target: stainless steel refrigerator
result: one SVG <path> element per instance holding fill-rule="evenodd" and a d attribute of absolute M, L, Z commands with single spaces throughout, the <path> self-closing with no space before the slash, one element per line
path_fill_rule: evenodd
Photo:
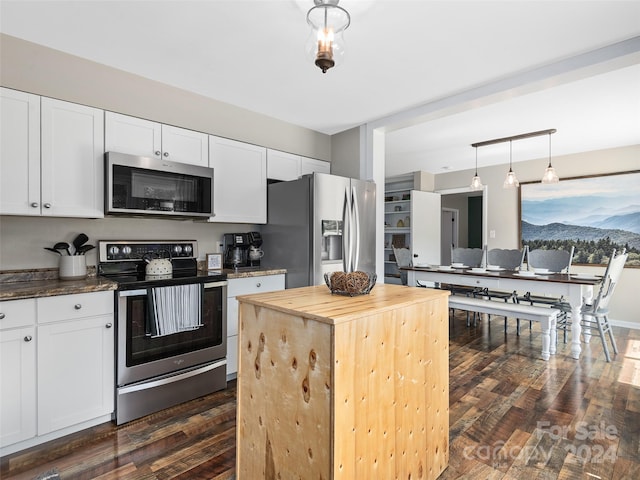
<path fill-rule="evenodd" d="M 375 273 L 375 202 L 376 188 L 375 183 L 315 172 L 292 181 L 273 183 L 268 186 L 267 224 L 261 229 L 264 254 L 262 265 L 267 268 L 287 268 L 286 288 L 324 284 L 324 273 L 336 271 L 361 271 Z"/>

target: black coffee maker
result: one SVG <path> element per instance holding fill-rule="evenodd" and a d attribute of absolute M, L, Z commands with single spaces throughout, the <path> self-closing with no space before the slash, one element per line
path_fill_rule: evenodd
<path fill-rule="evenodd" d="M 250 266 L 249 261 L 249 254 L 250 242 L 248 233 L 229 233 L 223 235 L 224 259 L 224 268 L 231 268 L 235 269 Z"/>

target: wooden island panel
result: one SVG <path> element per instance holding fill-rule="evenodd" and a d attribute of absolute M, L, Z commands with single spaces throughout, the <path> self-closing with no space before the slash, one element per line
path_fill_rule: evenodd
<path fill-rule="evenodd" d="M 268 479 L 301 479 L 346 480 L 380 478 L 389 479 L 435 479 L 448 465 L 448 331 L 447 292 L 390 285 L 376 285 L 370 295 L 358 297 L 332 296 L 326 287 L 311 287 L 240 297 L 240 332 L 238 386 L 237 476 L 239 480 Z"/>

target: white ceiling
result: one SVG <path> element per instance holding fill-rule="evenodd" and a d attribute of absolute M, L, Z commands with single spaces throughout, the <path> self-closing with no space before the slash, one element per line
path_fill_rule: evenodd
<path fill-rule="evenodd" d="M 640 36 L 640 0 L 609 1 L 357 0 L 343 0 L 339 3 L 352 14 L 352 24 L 345 33 L 347 53 L 343 63 L 323 75 L 303 51 L 309 33 L 304 14 L 313 4 L 312 0 L 198 0 L 60 1 L 0 0 L 0 28 L 2 32 L 331 135 L 368 122 L 390 122 L 387 137 L 387 176 L 420 170 L 438 173 L 473 168 L 474 153 L 470 143 L 551 128 L 559 130 L 552 138 L 553 156 L 640 143 L 640 60 L 635 59 L 598 69 L 598 76 L 579 75 L 577 81 L 552 82 L 525 95 L 510 94 L 496 102 L 480 102 L 465 111 L 444 116 L 436 115 L 424 122 L 393 127 L 393 117 L 498 82 L 620 42 Z M 513 143 L 513 162 L 547 156 L 548 138 L 540 137 Z M 478 149 L 479 166 L 508 162 L 508 143 Z"/>

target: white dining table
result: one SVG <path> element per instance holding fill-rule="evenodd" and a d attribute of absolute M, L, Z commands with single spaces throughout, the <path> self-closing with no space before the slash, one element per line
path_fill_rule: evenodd
<path fill-rule="evenodd" d="M 431 282 L 435 284 L 448 284 L 484 288 L 509 292 L 514 291 L 524 294 L 526 292 L 557 297 L 561 296 L 571 305 L 571 357 L 579 360 L 581 352 L 581 309 L 586 302 L 590 301 L 593 296 L 593 287 L 601 282 L 601 278 L 596 276 L 589 277 L 576 274 L 557 273 L 530 277 L 521 276 L 518 272 L 508 271 L 486 271 L 482 273 L 474 272 L 467 268 L 459 268 L 448 270 L 440 269 L 436 267 L 402 267 L 408 273 L 408 285 L 417 286 L 419 282 Z"/>

